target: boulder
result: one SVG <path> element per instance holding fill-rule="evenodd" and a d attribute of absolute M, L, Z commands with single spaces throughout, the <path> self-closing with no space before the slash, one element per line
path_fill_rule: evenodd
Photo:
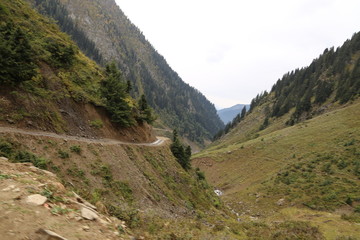
<path fill-rule="evenodd" d="M 36 231 L 36 233 L 37 233 L 41 235 L 42 235 L 42 236 L 41 240 L 67 240 L 67 239 L 57 234 L 56 233 L 49 230 L 43 229 L 41 228 Z"/>
<path fill-rule="evenodd" d="M 35 194 L 28 196 L 26 199 L 26 203 L 30 204 L 31 205 L 39 206 L 44 204 L 47 200 L 47 198 L 46 197 L 39 194 Z"/>
<path fill-rule="evenodd" d="M 95 220 L 99 218 L 98 214 L 91 210 L 87 208 L 83 207 L 81 209 L 81 215 L 84 219 L 91 220 Z"/>
<path fill-rule="evenodd" d="M 279 206 L 283 206 L 285 202 L 285 199 L 281 198 L 283 199 L 279 199 L 277 202 L 278 207 Z"/>

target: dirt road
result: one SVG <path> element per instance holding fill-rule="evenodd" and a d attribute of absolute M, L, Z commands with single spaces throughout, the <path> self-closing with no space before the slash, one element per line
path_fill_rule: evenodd
<path fill-rule="evenodd" d="M 0 133 L 4 132 L 5 133 L 17 133 L 26 135 L 37 136 L 42 136 L 49 137 L 66 140 L 71 140 L 80 141 L 88 143 L 99 143 L 109 145 L 114 145 L 118 144 L 127 145 L 148 146 L 162 146 L 168 139 L 164 137 L 157 137 L 157 140 L 151 143 L 144 143 L 126 142 L 113 139 L 105 139 L 107 138 L 99 139 L 92 139 L 81 137 L 65 135 L 48 132 L 38 131 L 29 130 L 7 127 L 0 127 Z"/>

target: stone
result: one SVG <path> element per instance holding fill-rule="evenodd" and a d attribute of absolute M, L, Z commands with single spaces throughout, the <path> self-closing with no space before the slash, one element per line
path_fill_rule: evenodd
<path fill-rule="evenodd" d="M 40 228 L 35 232 L 43 236 L 42 240 L 50 240 L 48 239 L 55 240 L 67 240 L 67 239 L 63 237 L 52 231 Z"/>
<path fill-rule="evenodd" d="M 97 210 L 96 206 L 93 205 L 82 198 L 80 196 L 74 192 L 73 193 L 79 203 L 81 203 L 87 207 L 93 209 L 93 210 Z"/>
<path fill-rule="evenodd" d="M 82 230 L 87 231 L 85 232 L 90 231 L 90 227 L 85 225 L 83 227 L 82 225 Z"/>
<path fill-rule="evenodd" d="M 0 160 L 8 161 L 8 158 L 4 157 L 0 157 Z"/>
<path fill-rule="evenodd" d="M 87 208 L 83 207 L 81 209 L 81 215 L 84 219 L 91 220 L 95 220 L 99 218 L 98 214 L 91 210 Z"/>
<path fill-rule="evenodd" d="M 45 170 L 41 170 L 41 171 L 50 177 L 55 177 L 57 176 L 53 173 L 49 171 Z"/>
<path fill-rule="evenodd" d="M 283 206 L 285 202 L 285 199 L 281 198 L 283 199 L 279 199 L 277 202 L 278 207 L 279 206 Z"/>
<path fill-rule="evenodd" d="M 217 189 L 215 190 L 214 191 L 217 196 L 222 196 L 223 194 L 224 193 L 220 190 Z"/>
<path fill-rule="evenodd" d="M 2 191 L 10 191 L 14 189 L 15 189 L 15 185 L 11 185 L 6 188 L 2 189 Z"/>
<path fill-rule="evenodd" d="M 26 199 L 26 203 L 30 204 L 31 205 L 39 206 L 44 204 L 47 200 L 47 198 L 46 197 L 39 194 L 35 194 L 28 196 Z"/>

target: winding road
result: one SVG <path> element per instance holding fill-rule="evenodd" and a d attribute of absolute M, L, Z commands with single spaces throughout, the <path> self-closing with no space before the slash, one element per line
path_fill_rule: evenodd
<path fill-rule="evenodd" d="M 37 131 L 28 130 L 16 128 L 6 127 L 1 127 L 0 125 L 0 133 L 17 133 L 26 135 L 50 137 L 59 139 L 79 141 L 89 143 L 97 143 L 109 145 L 114 145 L 118 144 L 127 145 L 148 146 L 162 146 L 168 139 L 169 138 L 161 137 L 157 137 L 157 140 L 151 143 L 142 143 L 126 142 L 113 139 L 108 139 L 104 138 L 100 139 L 91 139 L 83 137 L 72 136 L 68 135 L 63 135 L 49 132 Z"/>

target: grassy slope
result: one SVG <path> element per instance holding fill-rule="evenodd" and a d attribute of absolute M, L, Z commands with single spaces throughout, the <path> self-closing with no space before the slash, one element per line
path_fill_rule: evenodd
<path fill-rule="evenodd" d="M 0 136 L 0 155 L 4 155 L 1 151 L 10 150 L 6 156 L 15 161 L 26 161 L 30 159 L 36 164 L 56 173 L 68 188 L 73 189 L 92 203 L 96 205 L 100 211 L 107 212 L 114 216 L 126 221 L 128 226 L 139 235 L 144 235 L 151 239 L 158 237 L 162 239 L 186 239 L 190 238 L 201 239 L 236 239 L 240 237 L 231 231 L 224 228 L 224 222 L 235 224 L 233 219 L 226 219 L 223 210 L 214 207 L 219 204 L 218 199 L 206 182 L 197 178 L 194 171 L 185 172 L 171 154 L 168 144 L 162 147 L 151 147 L 101 144 L 59 139 L 49 137 L 31 136 L 24 136 L 20 134 L 2 133 Z M 41 158 L 29 158 L 30 151 Z"/>
<path fill-rule="evenodd" d="M 78 48 L 68 35 L 61 32 L 56 24 L 51 20 L 42 16 L 35 11 L 24 1 L 8 1 L 2 0 L 0 4 L 0 15 L 1 25 L 12 23 L 23 31 L 29 40 L 30 49 L 32 53 L 32 59 L 36 67 L 37 74 L 32 78 L 17 85 L 5 85 L 0 88 L 0 124 L 5 125 L 10 123 L 18 127 L 24 127 L 74 135 L 79 135 L 91 137 L 104 137 L 143 141 L 153 141 L 154 137 L 147 126 L 136 127 L 122 131 L 109 121 L 109 118 L 104 110 L 99 91 L 100 82 L 104 79 L 103 69 L 84 55 Z M 63 54 L 64 49 L 74 49 L 71 64 L 66 64 L 54 58 L 54 53 Z M 58 51 L 53 51 L 55 47 L 59 47 Z"/>
<path fill-rule="evenodd" d="M 360 200 L 360 181 L 358 169 L 360 150 L 360 100 L 356 102 L 296 125 L 278 130 L 282 125 L 281 119 L 274 123 L 272 127 L 256 134 L 255 131 L 261 123 L 261 114 L 253 113 L 248 118 L 248 128 L 243 132 L 239 133 L 241 128 L 234 129 L 232 133 L 211 147 L 195 156 L 194 163 L 205 171 L 210 182 L 225 192 L 224 200 L 239 212 L 245 212 L 251 216 L 260 216 L 265 219 L 274 217 L 274 213 L 279 211 L 291 219 L 313 221 L 315 225 L 320 225 L 328 239 L 333 234 L 342 235 L 340 228 L 346 229 L 346 235 L 355 236 L 360 229 L 355 223 L 348 222 L 340 219 L 340 213 L 348 213 L 354 216 L 353 210 Z M 327 222 L 323 222 L 304 217 L 305 213 L 311 211 L 303 206 L 313 209 L 333 211 L 334 218 Z M 286 200 L 282 206 L 278 206 L 277 201 L 282 198 Z M 346 202 L 349 197 L 353 201 L 352 208 Z M 294 213 L 297 211 L 302 212 L 302 217 Z M 296 210 L 285 210 L 290 206 Z"/>

